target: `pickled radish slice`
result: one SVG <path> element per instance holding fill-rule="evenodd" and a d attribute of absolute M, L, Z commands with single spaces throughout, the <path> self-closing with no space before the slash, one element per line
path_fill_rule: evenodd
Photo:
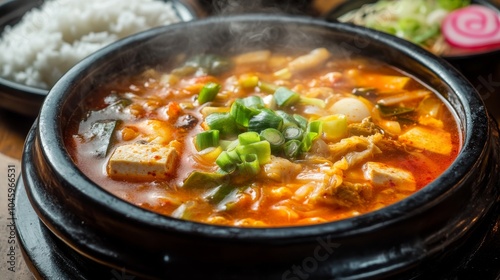
<path fill-rule="evenodd" d="M 477 5 L 470 5 L 470 6 L 457 10 L 449 14 L 444 20 L 442 26 L 442 32 L 447 42 L 451 45 L 456 47 L 472 49 L 477 48 L 491 48 L 500 47 L 500 14 L 493 10 L 483 6 Z"/>

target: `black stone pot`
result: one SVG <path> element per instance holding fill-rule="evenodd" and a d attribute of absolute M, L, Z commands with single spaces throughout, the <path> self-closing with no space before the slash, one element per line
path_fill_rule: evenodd
<path fill-rule="evenodd" d="M 358 279 L 373 277 L 415 277 L 422 274 L 421 264 L 437 267 L 439 262 L 453 256 L 492 208 L 499 196 L 498 183 L 500 179 L 498 130 L 489 117 L 479 96 L 471 85 L 444 61 L 411 44 L 368 29 L 307 18 L 265 15 L 244 15 L 224 18 L 213 18 L 154 29 L 118 42 L 89 57 L 67 73 L 52 89 L 46 99 L 38 119 L 26 141 L 22 174 L 29 200 L 40 219 L 50 231 L 76 253 L 108 267 L 146 278 L 181 279 L 323 279 L 341 278 Z M 279 49 L 292 47 L 296 48 L 327 47 L 335 53 L 350 57 L 358 54 L 382 60 L 405 71 L 441 93 L 455 114 L 462 137 L 463 147 L 455 162 L 437 179 L 411 197 L 375 212 L 335 222 L 310 226 L 275 228 L 242 228 L 207 225 L 162 216 L 137 207 L 112 195 L 92 182 L 75 166 L 62 142 L 73 113 L 83 113 L 82 100 L 91 96 L 94 88 L 125 72 L 139 72 L 145 68 L 167 63 L 180 53 L 190 54 L 208 51 L 229 53 L 244 49 L 272 48 Z"/>

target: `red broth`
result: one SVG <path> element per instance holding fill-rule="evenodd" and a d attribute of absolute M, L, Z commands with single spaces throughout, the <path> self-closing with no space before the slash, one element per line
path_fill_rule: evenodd
<path fill-rule="evenodd" d="M 100 88 L 85 105 L 88 110 L 85 115 L 76 115 L 65 140 L 74 162 L 93 181 L 115 195 L 133 204 L 164 215 L 204 223 L 249 227 L 269 227 L 314 224 L 344 219 L 379 209 L 410 196 L 438 177 L 456 158 L 461 145 L 457 123 L 447 107 L 435 93 L 401 71 L 377 61 L 365 59 L 346 60 L 332 56 L 326 49 L 320 48 L 310 52 L 291 55 L 264 50 L 231 57 L 203 55 L 188 59 L 185 63 L 172 66 L 169 71 L 148 70 L 137 76 L 124 76 Z"/>

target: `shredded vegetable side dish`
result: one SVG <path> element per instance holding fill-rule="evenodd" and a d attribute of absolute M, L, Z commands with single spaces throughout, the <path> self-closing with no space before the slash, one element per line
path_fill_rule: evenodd
<path fill-rule="evenodd" d="M 441 26 L 444 19 L 453 11 L 470 5 L 470 0 L 400 0 L 396 1 L 392 0 L 380 0 L 372 4 L 367 4 L 340 17 L 338 21 L 349 22 L 371 28 L 388 33 L 407 40 L 419 45 L 439 55 L 446 54 L 450 52 L 451 47 L 444 38 L 441 31 Z"/>
<path fill-rule="evenodd" d="M 347 60 L 335 56 L 324 47 L 297 53 L 260 50 L 229 56 L 202 54 L 180 59 L 178 64 L 143 71 L 140 75 L 122 76 L 100 88 L 85 104 L 85 114 L 74 113 L 65 141 L 76 165 L 92 180 L 113 194 L 133 204 L 167 216 L 203 223 L 247 227 L 268 227 L 316 224 L 348 218 L 379 209 L 401 200 L 420 190 L 440 175 L 454 160 L 461 148 L 460 133 L 454 117 L 439 95 L 397 69 L 377 61 L 361 58 Z"/>

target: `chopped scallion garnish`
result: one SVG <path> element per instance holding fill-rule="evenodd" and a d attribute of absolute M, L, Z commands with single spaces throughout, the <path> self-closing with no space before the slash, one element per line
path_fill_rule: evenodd
<path fill-rule="evenodd" d="M 297 140 L 293 140 L 286 142 L 283 147 L 283 152 L 286 157 L 292 159 L 296 158 L 300 152 L 301 142 Z"/>
<path fill-rule="evenodd" d="M 325 101 L 322 100 L 317 98 L 301 97 L 300 96 L 299 103 L 301 104 L 315 106 L 321 108 L 325 108 L 326 104 Z"/>
<path fill-rule="evenodd" d="M 229 152 L 225 151 L 223 151 L 218 157 L 216 160 L 216 164 L 224 171 L 228 173 L 231 173 L 235 171 L 236 169 L 236 167 L 239 162 L 235 162 L 234 159 L 235 158 L 231 156 Z"/>
<path fill-rule="evenodd" d="M 272 94 L 276 91 L 279 86 L 276 85 L 271 83 L 260 81 L 258 86 L 261 91 L 265 93 Z"/>
<path fill-rule="evenodd" d="M 297 127 L 292 126 L 285 128 L 283 131 L 283 135 L 286 140 L 286 141 L 293 140 L 302 140 L 303 135 L 304 131 L 301 128 Z"/>
<path fill-rule="evenodd" d="M 246 145 L 257 142 L 261 141 L 259 134 L 256 132 L 250 131 L 239 134 L 238 137 L 239 143 L 242 145 Z"/>
<path fill-rule="evenodd" d="M 319 137 L 319 134 L 316 132 L 309 132 L 305 134 L 303 139 L 301 143 L 301 151 L 304 152 L 308 152 L 312 146 L 313 142 Z"/>
<path fill-rule="evenodd" d="M 218 146 L 219 140 L 219 131 L 217 130 L 209 130 L 200 133 L 196 135 L 195 140 L 195 145 L 197 150 L 200 151 L 210 147 L 214 147 Z"/>
<path fill-rule="evenodd" d="M 216 96 L 221 88 L 222 87 L 218 84 L 213 82 L 208 82 L 210 83 L 205 84 L 201 90 L 199 94 L 198 99 L 199 104 L 203 104 L 210 101 L 214 100 Z"/>
<path fill-rule="evenodd" d="M 237 124 L 244 127 L 248 127 L 250 118 L 253 116 L 258 114 L 260 112 L 257 110 L 252 108 L 245 105 L 243 100 L 239 99 L 234 102 L 233 103 L 230 110 L 230 114 L 231 116 Z"/>
<path fill-rule="evenodd" d="M 253 154 L 249 154 L 242 156 L 242 163 L 238 164 L 237 165 L 237 169 L 239 174 L 243 174 L 246 176 L 250 176 L 252 177 L 256 175 L 260 172 L 260 164 L 257 155 Z"/>
<path fill-rule="evenodd" d="M 264 103 L 261 97 L 257 96 L 250 96 L 239 100 L 247 107 L 256 109 L 260 109 L 265 108 L 265 107 Z"/>
<path fill-rule="evenodd" d="M 267 141 L 270 143 L 271 147 L 272 150 L 276 150 L 280 149 L 285 142 L 285 138 L 282 133 L 278 130 L 273 128 L 269 128 L 262 131 L 261 131 L 260 135 L 260 139 L 263 140 Z"/>
<path fill-rule="evenodd" d="M 283 118 L 283 129 L 290 126 L 294 126 L 298 127 L 299 125 L 299 124 L 292 115 L 289 114 L 281 110 L 276 110 L 278 111 L 275 111 L 277 115 Z"/>
<path fill-rule="evenodd" d="M 301 128 L 305 130 L 306 129 L 308 124 L 308 120 L 302 116 L 297 114 L 294 114 L 293 117 L 299 125 Z"/>
<path fill-rule="evenodd" d="M 285 107 L 290 106 L 296 103 L 300 100 L 300 95 L 297 93 L 285 87 L 280 87 L 275 91 L 274 95 L 275 101 L 276 99 L 276 104 L 280 107 Z"/>
<path fill-rule="evenodd" d="M 249 120 L 248 129 L 250 131 L 254 131 L 259 133 L 263 130 L 269 128 L 274 128 L 280 130 L 282 126 L 283 122 L 283 119 L 279 116 L 272 110 L 268 109 L 262 109 L 259 114 L 258 114 L 254 116 Z"/>
<path fill-rule="evenodd" d="M 234 120 L 229 113 L 212 113 L 205 118 L 206 123 L 211 130 L 219 130 L 220 136 L 225 137 L 235 135 L 237 135 L 239 131 L 237 126 Z"/>
<path fill-rule="evenodd" d="M 240 157 L 246 155 L 251 154 L 255 154 L 257 157 L 260 164 L 264 164 L 270 162 L 271 158 L 271 150 L 270 143 L 266 141 L 258 141 L 260 142 L 253 143 L 246 145 L 241 145 L 235 148 L 236 151 Z"/>
<path fill-rule="evenodd" d="M 316 120 L 308 123 L 307 128 L 307 132 L 314 132 L 320 134 L 322 133 L 322 121 L 320 120 Z"/>

